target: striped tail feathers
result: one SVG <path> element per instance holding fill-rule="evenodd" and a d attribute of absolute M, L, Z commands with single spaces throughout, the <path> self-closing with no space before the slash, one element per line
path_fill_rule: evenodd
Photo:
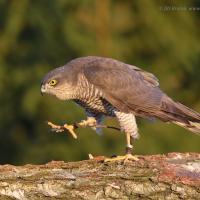
<path fill-rule="evenodd" d="M 162 111 L 164 111 L 167 115 L 169 119 L 169 121 L 191 131 L 191 132 L 198 133 L 196 134 L 200 135 L 200 114 L 197 112 L 178 102 L 174 102 L 173 100 L 166 96 L 165 95 L 162 106 Z"/>
<path fill-rule="evenodd" d="M 199 122 L 200 124 L 200 113 L 197 112 L 178 102 L 175 103 L 177 109 L 181 110 L 179 111 L 181 112 L 186 115 L 188 115 L 186 116 L 194 119 L 192 120 L 195 120 Z"/>
<path fill-rule="evenodd" d="M 189 123 L 185 123 L 176 121 L 172 121 L 173 123 L 178 125 L 184 128 L 189 130 L 190 131 L 199 135 L 200 135 L 200 123 L 196 122 L 193 122 L 189 121 Z"/>
<path fill-rule="evenodd" d="M 200 121 L 199 123 L 197 122 L 192 122 L 190 121 L 191 126 L 193 126 L 188 130 L 192 129 L 190 130 L 196 133 L 199 133 L 200 135 Z"/>

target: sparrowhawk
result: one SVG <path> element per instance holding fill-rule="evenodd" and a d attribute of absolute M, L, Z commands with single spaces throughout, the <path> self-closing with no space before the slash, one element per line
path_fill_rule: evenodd
<path fill-rule="evenodd" d="M 78 126 L 84 127 L 89 126 L 97 129 L 98 130 L 104 117 L 108 116 L 117 118 L 119 122 L 122 131 L 124 131 L 126 136 L 126 150 L 127 156 L 130 156 L 132 148 L 132 140 L 138 138 L 138 131 L 135 117 L 138 116 L 144 118 L 157 118 L 165 122 L 171 122 L 181 126 L 193 132 L 200 133 L 200 114 L 178 102 L 174 101 L 163 92 L 159 87 L 158 79 L 152 74 L 132 65 L 126 64 L 115 59 L 91 56 L 74 59 L 63 66 L 55 69 L 46 74 L 43 79 L 41 85 L 41 92 L 56 96 L 58 99 L 65 100 L 72 100 L 84 108 L 88 117 L 87 119 L 79 123 L 69 126 L 71 125 L 58 126 L 51 123 L 52 127 L 58 130 L 64 128 L 68 129 L 76 138 L 76 136 L 73 130 Z"/>

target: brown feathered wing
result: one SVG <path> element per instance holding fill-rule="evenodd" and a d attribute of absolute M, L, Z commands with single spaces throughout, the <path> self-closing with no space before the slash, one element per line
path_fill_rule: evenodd
<path fill-rule="evenodd" d="M 156 117 L 164 121 L 169 121 L 177 124 L 194 132 L 200 132 L 200 114 L 185 106 L 179 103 L 175 102 L 160 90 L 158 80 L 153 74 L 144 71 L 139 68 L 115 60 L 109 59 L 100 59 L 102 60 L 97 60 L 90 63 L 83 69 L 84 74 L 88 81 L 88 82 L 92 84 L 102 92 L 104 96 L 104 98 L 120 111 L 129 113 L 130 112 L 136 115 L 143 117 Z"/>

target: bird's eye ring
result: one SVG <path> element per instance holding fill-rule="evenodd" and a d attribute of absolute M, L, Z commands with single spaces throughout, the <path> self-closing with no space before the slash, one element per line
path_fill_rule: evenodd
<path fill-rule="evenodd" d="M 53 86 L 57 84 L 57 80 L 53 79 L 49 81 L 49 85 Z"/>

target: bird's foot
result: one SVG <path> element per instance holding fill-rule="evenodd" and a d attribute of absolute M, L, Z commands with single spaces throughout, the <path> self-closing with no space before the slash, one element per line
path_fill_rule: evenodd
<path fill-rule="evenodd" d="M 55 131 L 56 133 L 65 132 L 63 131 L 67 130 L 67 132 L 71 134 L 71 136 L 75 139 L 77 139 L 77 136 L 74 130 L 75 130 L 76 127 L 73 125 L 63 124 L 65 125 L 59 125 L 53 124 L 53 123 L 48 121 L 47 124 L 51 127 L 52 131 Z"/>
<path fill-rule="evenodd" d="M 97 125 L 96 119 L 93 117 L 87 117 L 87 119 L 85 120 L 83 120 L 77 124 L 78 126 L 84 128 L 88 126 L 89 127 L 96 127 Z"/>
<path fill-rule="evenodd" d="M 133 154 L 127 154 L 123 156 L 119 156 L 111 158 L 107 158 L 103 161 L 106 162 L 110 162 L 119 161 L 123 161 L 123 163 L 127 163 L 125 162 L 132 160 L 133 161 L 137 161 L 140 159 L 136 156 L 131 155 Z"/>

